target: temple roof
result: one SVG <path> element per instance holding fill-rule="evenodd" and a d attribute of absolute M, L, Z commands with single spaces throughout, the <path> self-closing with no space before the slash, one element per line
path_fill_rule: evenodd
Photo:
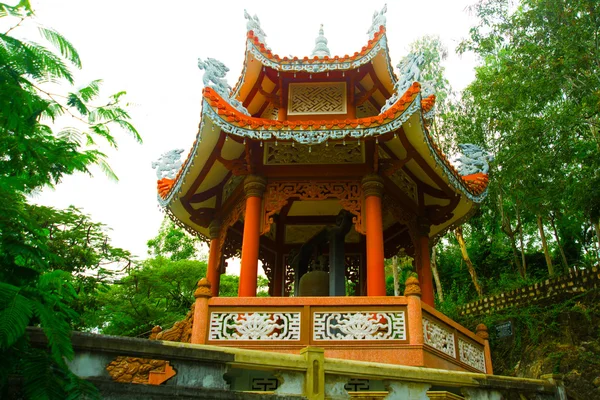
<path fill-rule="evenodd" d="M 267 164 L 267 153 L 279 147 L 296 146 L 309 155 L 313 149 L 328 155 L 327 146 L 357 148 L 362 154 L 363 167 L 341 166 L 340 176 L 364 174 L 378 165 L 402 165 L 391 169 L 388 185 L 408 185 L 409 195 L 398 193 L 412 213 L 420 213 L 427 209 L 434 215 L 431 236 L 439 234 L 467 217 L 487 193 L 487 169 L 461 167 L 459 171 L 437 145 L 428 130 L 435 103 L 435 95 L 421 88 L 418 54 L 398 65 L 402 73 L 399 80 L 391 70 L 384 25 L 370 31 L 372 38 L 363 49 L 352 56 L 334 57 L 323 55 L 305 59 L 277 57 L 264 44 L 264 33 L 257 24 L 258 19 L 248 17 L 249 25 L 260 33 L 249 30 L 245 63 L 240 82 L 230 91 L 224 78 L 227 68 L 216 60 L 199 61 L 199 67 L 206 70 L 199 130 L 191 151 L 183 163 L 172 163 L 181 150 L 166 157 L 172 175 L 158 175 L 158 202 L 184 226 L 207 237 L 209 222 L 216 216 L 231 211 L 228 200 L 241 190 L 241 178 L 256 167 L 272 171 Z M 345 72 L 351 71 L 357 79 L 368 79 L 373 88 L 348 97 L 350 106 L 357 106 L 359 101 L 382 105 L 381 110 L 372 106 L 370 115 L 346 114 L 297 116 L 265 111 L 266 105 L 282 107 L 288 96 L 287 86 L 296 81 L 296 74 L 314 74 L 322 77 L 315 83 L 308 83 L 313 75 L 305 75 L 300 82 L 305 85 L 327 85 L 327 79 L 350 85 L 353 80 L 343 80 Z M 369 76 L 357 72 L 362 65 L 370 65 Z M 276 82 L 278 74 L 287 74 L 287 82 Z M 270 90 L 272 96 L 279 93 L 280 103 L 270 98 L 266 90 Z M 331 160 L 317 161 L 312 164 L 331 165 Z M 466 165 L 473 160 L 463 155 L 461 163 Z M 477 146 L 470 152 L 482 157 Z M 317 43 L 324 43 L 321 30 Z M 379 90 L 380 98 L 369 97 Z M 382 11 L 374 21 L 381 21 Z M 271 78 L 270 87 L 264 84 Z"/>

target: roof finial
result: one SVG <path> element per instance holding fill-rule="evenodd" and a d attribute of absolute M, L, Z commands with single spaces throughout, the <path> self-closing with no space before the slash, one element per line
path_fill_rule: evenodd
<path fill-rule="evenodd" d="M 320 24 L 319 35 L 315 40 L 315 47 L 313 50 L 311 55 L 312 57 L 317 56 L 320 58 L 327 56 L 331 57 L 330 51 L 327 46 L 328 40 L 324 37 L 323 24 Z"/>
<path fill-rule="evenodd" d="M 386 19 L 385 14 L 387 11 L 387 5 L 386 3 L 380 12 L 375 11 L 372 17 L 372 24 L 368 32 L 367 32 L 369 36 L 369 40 L 372 40 L 377 32 L 379 32 L 381 26 L 386 26 Z"/>
<path fill-rule="evenodd" d="M 254 35 L 260 42 L 266 46 L 265 39 L 267 35 L 265 34 L 260 25 L 260 21 L 256 14 L 252 16 L 244 9 L 244 16 L 247 20 L 247 32 L 252 31 Z"/>

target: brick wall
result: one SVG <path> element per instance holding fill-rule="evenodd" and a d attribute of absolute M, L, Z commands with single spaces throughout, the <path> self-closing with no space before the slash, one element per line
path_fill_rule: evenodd
<path fill-rule="evenodd" d="M 493 296 L 486 297 L 475 302 L 469 303 L 462 307 L 460 311 L 460 315 L 476 315 L 489 313 L 511 307 L 531 304 L 553 299 L 585 292 L 591 289 L 600 287 L 600 275 L 599 266 L 584 270 L 572 268 L 567 274 L 543 281 L 530 286 L 521 288 L 508 292 Z"/>

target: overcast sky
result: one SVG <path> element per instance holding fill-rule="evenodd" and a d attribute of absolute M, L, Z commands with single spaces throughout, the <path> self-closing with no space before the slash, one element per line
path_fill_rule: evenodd
<path fill-rule="evenodd" d="M 113 245 L 126 248 L 142 259 L 146 254 L 146 241 L 156 235 L 163 217 L 156 202 L 156 175 L 149 165 L 163 152 L 176 148 L 191 149 L 199 121 L 202 73 L 197 67 L 197 57 L 211 57 L 221 60 L 231 69 L 227 77 L 231 86 L 235 85 L 241 71 L 245 48 L 246 26 L 244 7 L 252 15 L 257 14 L 267 38 L 267 45 L 279 56 L 306 56 L 312 51 L 319 27 L 322 22 L 332 55 L 352 54 L 365 46 L 373 12 L 383 7 L 383 1 L 227 1 L 209 1 L 67 0 L 32 0 L 38 21 L 61 32 L 79 51 L 84 69 L 76 75 L 80 86 L 99 78 L 104 79 L 103 92 L 107 95 L 122 90 L 127 90 L 133 121 L 144 140 L 142 146 L 115 129 L 119 142 L 119 151 L 107 150 L 109 162 L 119 178 L 118 182 L 110 181 L 98 169 L 93 178 L 86 175 L 69 176 L 54 190 L 46 190 L 33 200 L 39 203 L 63 208 L 73 204 L 112 229 L 111 236 Z M 465 10 L 474 0 L 431 0 L 426 2 L 414 1 L 388 1 L 387 33 L 392 61 L 395 66 L 405 54 L 411 42 L 423 35 L 439 35 L 451 53 L 445 64 L 448 78 L 454 89 L 462 89 L 474 78 L 474 58 L 469 55 L 459 57 L 453 52 L 459 41 L 467 36 L 474 20 Z"/>

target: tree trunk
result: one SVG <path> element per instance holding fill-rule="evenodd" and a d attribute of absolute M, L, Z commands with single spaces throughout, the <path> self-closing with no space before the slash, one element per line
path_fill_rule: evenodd
<path fill-rule="evenodd" d="M 565 268 L 565 272 L 568 273 L 569 267 L 567 259 L 562 246 L 560 242 L 559 237 L 555 223 L 555 219 L 554 214 L 551 218 L 551 223 L 553 230 L 554 236 L 560 251 L 563 264 Z"/>
<path fill-rule="evenodd" d="M 592 219 L 591 223 L 595 230 L 597 241 L 597 255 L 598 261 L 600 264 L 600 220 L 593 221 Z"/>
<path fill-rule="evenodd" d="M 443 297 L 443 293 L 441 284 L 439 274 L 437 267 L 436 253 L 435 246 L 432 249 L 430 264 L 435 282 L 438 296 L 440 302 L 444 301 Z"/>
<path fill-rule="evenodd" d="M 549 275 L 552 276 L 554 275 L 554 270 L 551 259 L 547 243 L 544 232 L 542 217 L 539 213 L 537 216 L 537 224 L 539 229 L 540 237 L 542 241 L 542 244 L 545 257 L 548 269 Z"/>
<path fill-rule="evenodd" d="M 398 262 L 398 258 L 397 256 L 393 256 L 392 261 L 392 268 L 394 284 L 394 296 L 400 296 L 399 289 L 399 283 Z"/>
<path fill-rule="evenodd" d="M 480 286 L 478 281 L 476 272 L 468 254 L 465 241 L 463 235 L 463 231 L 461 225 L 455 229 L 455 235 L 459 243 L 460 248 L 463 259 L 465 262 L 475 288 L 480 298 L 483 295 L 481 286 Z"/>
<path fill-rule="evenodd" d="M 516 230 L 513 230 L 511 225 L 510 218 L 504 213 L 502 196 L 503 195 L 499 194 L 499 205 L 501 217 L 501 226 L 502 230 L 509 238 L 513 254 L 514 261 L 520 275 L 524 277 L 523 267 L 519 258 L 516 242 L 515 236 L 519 228 L 518 223 Z"/>
<path fill-rule="evenodd" d="M 517 201 L 516 207 L 516 211 L 519 235 L 520 244 L 521 258 L 522 265 L 523 271 L 523 278 L 526 278 L 527 269 L 525 253 L 524 245 L 523 232 L 523 225 L 521 221 L 520 214 L 518 206 L 518 202 Z"/>

